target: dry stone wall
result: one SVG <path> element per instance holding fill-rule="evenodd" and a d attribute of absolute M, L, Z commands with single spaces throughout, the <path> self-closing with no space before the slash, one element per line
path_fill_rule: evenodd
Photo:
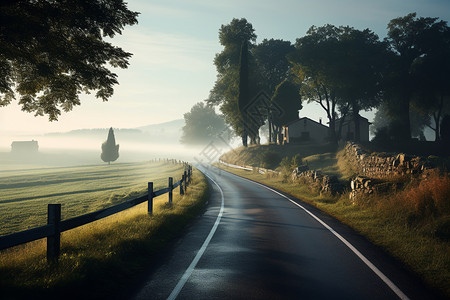
<path fill-rule="evenodd" d="M 342 183 L 340 183 L 337 177 L 324 174 L 322 172 L 314 170 L 309 170 L 307 165 L 303 165 L 294 169 L 291 176 L 292 181 L 294 182 L 302 180 L 306 182 L 309 186 L 318 189 L 321 193 L 325 193 L 334 194 L 341 193 L 344 187 Z"/>
<path fill-rule="evenodd" d="M 434 170 L 428 160 L 422 157 L 406 155 L 402 153 L 398 154 L 370 154 L 365 151 L 358 145 L 352 142 L 348 142 L 345 148 L 345 154 L 348 161 L 352 167 L 359 175 L 354 178 L 350 183 L 351 190 L 349 198 L 355 203 L 365 195 L 376 193 L 385 193 L 399 188 L 399 183 L 391 180 L 387 181 L 385 179 L 400 178 L 407 176 L 420 176 L 425 177 L 434 172 Z"/>
<path fill-rule="evenodd" d="M 358 145 L 352 142 L 348 142 L 345 148 L 345 153 L 348 160 L 351 165 L 360 175 L 372 178 L 389 178 L 393 176 L 416 175 L 422 174 L 426 176 L 432 168 L 428 160 L 422 157 L 406 155 L 402 153 L 393 155 L 391 154 L 371 154 L 366 152 Z"/>

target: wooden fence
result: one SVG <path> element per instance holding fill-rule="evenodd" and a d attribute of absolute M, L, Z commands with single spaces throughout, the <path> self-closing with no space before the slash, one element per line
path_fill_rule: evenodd
<path fill-rule="evenodd" d="M 225 161 L 219 160 L 219 163 L 229 167 L 234 168 L 251 171 L 257 172 L 263 175 L 266 174 L 270 173 L 275 175 L 279 175 L 280 173 L 276 171 L 269 169 L 262 168 L 258 167 L 250 166 L 246 165 L 242 166 L 226 163 Z"/>
<path fill-rule="evenodd" d="M 69 219 L 61 221 L 61 204 L 48 204 L 48 220 L 47 225 L 0 237 L 0 250 L 2 250 L 44 238 L 47 238 L 47 261 L 54 261 L 58 259 L 60 252 L 60 236 L 62 232 L 93 222 L 117 213 L 147 201 L 148 203 L 148 214 L 153 215 L 153 198 L 168 193 L 169 195 L 168 201 L 172 204 L 172 191 L 179 186 L 181 195 L 184 195 L 192 175 L 192 166 L 185 163 L 185 170 L 182 176 L 182 179 L 173 184 L 173 177 L 168 177 L 169 187 L 154 191 L 153 188 L 153 182 L 148 182 L 148 194 L 141 197 L 130 200 L 114 206 L 83 215 Z"/>

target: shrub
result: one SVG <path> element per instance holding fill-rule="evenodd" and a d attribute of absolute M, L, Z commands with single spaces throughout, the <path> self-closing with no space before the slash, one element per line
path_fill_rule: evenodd
<path fill-rule="evenodd" d="M 296 155 L 292 157 L 291 162 L 291 168 L 293 169 L 297 168 L 297 167 L 302 165 L 302 159 L 300 154 L 296 154 Z"/>
<path fill-rule="evenodd" d="M 287 182 L 289 177 L 290 176 L 292 171 L 291 166 L 291 160 L 287 156 L 282 159 L 280 164 L 281 172 L 281 173 L 283 177 L 283 182 Z"/>

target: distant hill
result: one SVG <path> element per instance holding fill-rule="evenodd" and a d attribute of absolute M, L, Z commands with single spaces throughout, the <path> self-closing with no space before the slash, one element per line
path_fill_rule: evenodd
<path fill-rule="evenodd" d="M 184 119 L 179 119 L 171 121 L 157 124 L 153 124 L 139 127 L 135 128 L 141 131 L 153 134 L 177 134 L 181 135 L 181 132 L 182 128 L 185 124 Z"/>
<path fill-rule="evenodd" d="M 158 124 L 154 124 L 133 128 L 114 128 L 114 132 L 119 145 L 121 141 L 131 141 L 141 143 L 150 143 L 178 144 L 181 136 L 182 128 L 184 125 L 184 118 Z M 67 132 L 57 132 L 44 134 L 48 137 L 75 137 L 87 139 L 106 139 L 109 128 L 97 128 L 93 129 L 80 129 Z"/>

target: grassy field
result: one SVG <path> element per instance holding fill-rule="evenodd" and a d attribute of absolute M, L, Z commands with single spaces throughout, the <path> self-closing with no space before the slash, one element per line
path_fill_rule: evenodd
<path fill-rule="evenodd" d="M 387 194 L 370 196 L 354 205 L 349 199 L 348 192 L 336 196 L 321 194 L 317 191 L 311 190 L 310 186 L 299 181 L 295 182 L 285 180 L 284 176 L 263 175 L 249 171 L 229 168 L 222 165 L 221 168 L 244 177 L 263 183 L 281 190 L 317 207 L 347 224 L 376 244 L 384 248 L 400 260 L 409 268 L 421 276 L 430 285 L 442 291 L 449 298 L 450 296 L 450 179 L 446 176 L 437 176 L 422 182 L 413 180 L 405 185 L 404 189 Z M 337 175 L 342 181 L 348 181 L 355 173 L 345 162 L 343 151 L 323 152 L 311 155 L 311 151 L 307 150 L 299 153 L 304 162 L 306 161 L 311 169 L 321 170 L 326 173 Z M 240 148 L 226 154 L 235 158 L 233 163 L 242 162 L 248 164 L 242 157 L 247 157 L 249 150 L 241 151 Z M 295 155 L 295 151 L 303 148 L 297 147 L 284 150 L 290 158 Z M 256 152 L 258 147 L 254 147 L 251 151 Z M 244 152 L 239 160 L 240 152 Z"/>
<path fill-rule="evenodd" d="M 0 290 L 2 290 L 2 299 L 37 299 L 49 297 L 45 299 L 126 299 L 133 295 L 133 291 L 140 286 L 147 273 L 157 262 L 158 256 L 165 247 L 178 236 L 185 226 L 202 211 L 208 196 L 208 187 L 205 179 L 201 173 L 194 168 L 193 178 L 184 197 L 179 194 L 179 189 L 174 190 L 174 198 L 172 206 L 168 204 L 167 194 L 154 198 L 154 213 L 151 217 L 147 213 L 147 203 L 143 203 L 132 208 L 106 218 L 63 233 L 61 239 L 61 256 L 58 264 L 47 264 L 46 259 L 46 244 L 45 239 L 40 240 L 0 252 Z M 153 170 L 163 174 L 165 179 L 161 178 L 161 185 L 165 185 L 166 176 L 180 174 L 180 166 L 155 164 Z M 130 166 L 115 166 L 132 177 L 134 173 Z M 128 185 L 141 187 L 137 176 Z M 147 177 L 145 170 L 138 171 L 146 183 Z M 126 180 L 116 179 L 116 185 L 119 180 L 124 186 Z M 146 171 L 152 164 L 147 164 Z M 138 163 L 135 167 L 140 168 Z"/>
<path fill-rule="evenodd" d="M 182 164 L 171 164 L 163 162 L 143 162 L 139 163 L 123 163 L 95 165 L 76 167 L 48 168 L 25 170 L 14 170 L 0 171 L 0 236 L 44 225 L 47 221 L 47 204 L 62 203 L 62 219 L 66 219 L 108 207 L 145 194 L 148 181 L 153 181 L 155 190 L 167 186 L 169 176 L 174 177 L 174 182 L 179 180 L 184 170 Z"/>

